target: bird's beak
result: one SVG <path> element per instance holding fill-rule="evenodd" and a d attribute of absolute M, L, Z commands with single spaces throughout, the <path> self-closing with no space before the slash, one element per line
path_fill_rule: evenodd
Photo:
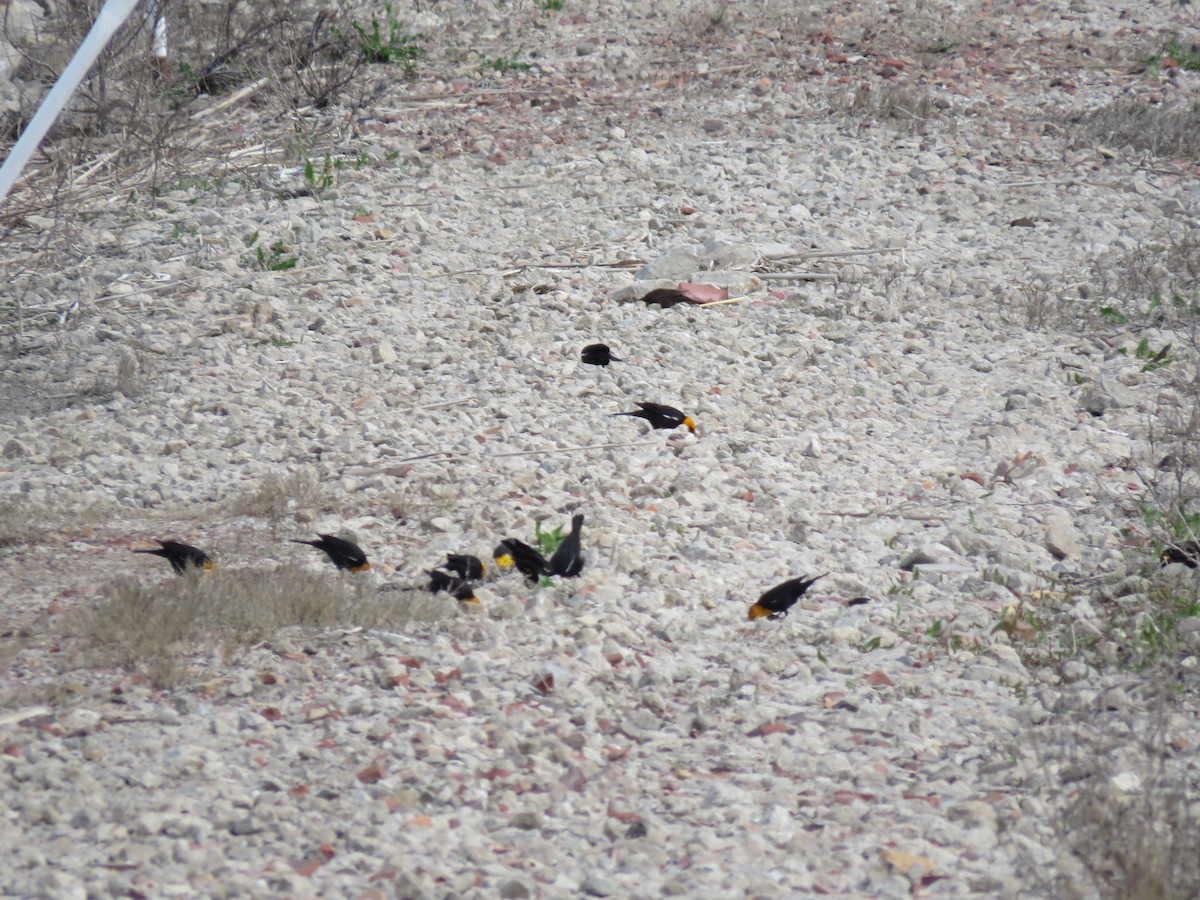
<path fill-rule="evenodd" d="M 696 433 L 696 429 L 694 421 L 690 416 L 684 416 L 683 423 L 693 435 Z"/>

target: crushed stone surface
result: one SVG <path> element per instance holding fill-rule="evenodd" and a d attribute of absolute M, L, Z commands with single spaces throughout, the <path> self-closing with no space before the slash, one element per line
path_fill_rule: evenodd
<path fill-rule="evenodd" d="M 1088 131 L 1086 114 L 1117 102 L 1195 103 L 1198 73 L 1136 66 L 1173 34 L 1194 41 L 1198 27 L 1177 4 L 954 2 L 936 17 L 913 4 L 831 2 L 801 15 L 788 3 L 616 3 L 575 7 L 556 13 L 528 4 L 425 4 L 404 14 L 431 42 L 430 58 L 372 107 L 345 111 L 347 160 L 329 187 L 297 197 L 295 159 L 252 153 L 233 168 L 101 209 L 75 237 L 79 263 L 26 277 L 25 303 L 54 311 L 62 327 L 23 335 L 0 388 L 0 498 L 29 515 L 30 539 L 0 546 L 7 704 L 0 712 L 0 888 L 7 896 L 688 897 L 833 895 L 883 897 L 1097 896 L 1058 828 L 1068 715 L 1140 708 L 1137 679 L 1081 664 L 1034 668 L 1004 624 L 1006 611 L 1063 584 L 1125 569 L 1145 471 L 1155 468 L 1145 423 L 1177 389 L 1131 350 L 1179 340 L 1169 327 L 1094 323 L 1141 249 L 1195 224 L 1200 202 L 1195 161 L 1154 155 Z M 326 532 L 353 535 L 374 562 L 361 587 L 405 605 L 448 551 L 489 557 L 499 539 L 564 525 L 584 511 L 582 576 L 535 588 L 515 574 L 488 574 L 470 608 L 441 595 L 401 627 L 290 628 L 236 651 L 179 644 L 182 680 L 161 688 L 139 668 L 81 662 L 59 634 L 105 602 L 116 580 L 174 584 L 164 561 L 129 550 L 169 536 L 203 547 L 222 568 L 327 570 L 320 556 L 287 540 Z M 829 571 L 783 620 L 747 620 L 748 606 L 774 583 Z M 695 418 L 697 435 L 618 416 L 640 400 L 670 404 Z M 721 302 L 646 305 L 640 295 L 682 281 L 724 289 Z M 465 45 L 496 58 L 518 51 L 534 69 L 482 75 Z M 298 258 L 293 270 L 256 268 L 252 233 Z M 1178 712 L 1162 727 L 1173 747 L 1200 742 L 1195 716 Z M 585 367 L 579 349 L 602 340 L 622 362 Z M 255 145 L 253 107 L 223 113 Z M 1137 792 L 1134 764 L 1115 759 L 1120 789 Z M 1097 615 L 1083 599 L 1080 630 Z"/>

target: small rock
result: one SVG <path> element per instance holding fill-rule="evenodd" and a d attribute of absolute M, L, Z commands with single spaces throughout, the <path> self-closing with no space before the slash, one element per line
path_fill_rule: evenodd
<path fill-rule="evenodd" d="M 68 733 L 86 733 L 95 729 L 101 720 L 101 715 L 94 711 L 86 709 L 74 709 L 63 720 L 62 724 Z"/>
<path fill-rule="evenodd" d="M 1117 774 L 1111 777 L 1111 782 L 1115 788 L 1125 793 L 1132 793 L 1140 790 L 1142 783 L 1142 779 L 1136 772 L 1126 771 Z"/>
<path fill-rule="evenodd" d="M 529 889 L 521 882 L 514 879 L 510 879 L 499 886 L 499 896 L 505 900 L 522 900 L 531 896 Z"/>
<path fill-rule="evenodd" d="M 689 279 L 699 268 L 699 259 L 694 251 L 685 247 L 676 247 L 669 250 L 638 272 L 634 277 L 639 281 L 644 281 L 658 279 L 665 279 L 676 282 Z"/>
<path fill-rule="evenodd" d="M 534 811 L 519 812 L 510 818 L 509 825 L 522 830 L 535 830 L 540 828 L 542 824 L 542 818 L 540 814 Z"/>
<path fill-rule="evenodd" d="M 1071 683 L 1080 681 L 1088 677 L 1090 670 L 1086 663 L 1078 660 L 1071 660 L 1062 665 L 1061 674 L 1064 682 Z"/>
<path fill-rule="evenodd" d="M 938 559 L 934 554 L 930 548 L 918 548 L 907 554 L 900 562 L 899 568 L 904 571 L 912 571 L 916 566 L 923 565 L 931 565 L 937 563 Z"/>
<path fill-rule="evenodd" d="M 227 696 L 234 697 L 248 696 L 253 693 L 255 687 L 251 678 L 247 675 L 242 675 L 237 677 L 227 686 L 226 691 Z"/>
<path fill-rule="evenodd" d="M 246 836 L 256 834 L 263 830 L 262 826 L 254 817 L 249 816 L 233 821 L 229 826 L 229 830 L 232 835 L 239 836 Z"/>
<path fill-rule="evenodd" d="M 1080 406 L 1094 416 L 1102 416 L 1107 410 L 1133 406 L 1137 402 L 1134 393 L 1114 378 L 1102 376 L 1085 388 L 1080 394 Z"/>
<path fill-rule="evenodd" d="M 738 242 L 730 242 L 711 238 L 704 243 L 702 250 L 702 257 L 715 268 L 735 268 L 741 266 L 752 266 L 758 262 L 759 254 L 755 247 L 751 244 Z"/>
<path fill-rule="evenodd" d="M 997 820 L 997 813 L 991 804 L 981 801 L 963 801 L 950 807 L 947 813 L 950 820 L 959 821 L 970 827 L 977 827 L 982 826 L 995 828 Z"/>
<path fill-rule="evenodd" d="M 580 889 L 585 895 L 600 897 L 607 897 L 617 892 L 617 887 L 613 880 L 604 873 L 592 872 L 585 879 Z"/>
<path fill-rule="evenodd" d="M 398 357 L 390 342 L 385 340 L 382 340 L 372 348 L 372 363 L 391 363 L 396 361 Z"/>
<path fill-rule="evenodd" d="M 1057 559 L 1064 559 L 1070 557 L 1077 557 L 1081 551 L 1079 535 L 1071 520 L 1064 512 L 1049 513 L 1044 521 L 1046 535 L 1045 542 L 1046 549 Z"/>

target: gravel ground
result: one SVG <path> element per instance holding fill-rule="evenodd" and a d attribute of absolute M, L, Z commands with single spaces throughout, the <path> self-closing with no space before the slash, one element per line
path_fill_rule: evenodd
<path fill-rule="evenodd" d="M 1162 2 L 1134 14 L 1110 2 L 963 3 L 943 20 L 917 6 L 838 2 L 801 16 L 784 3 L 714 5 L 625 2 L 554 14 L 529 5 L 433 4 L 409 20 L 436 38 L 430 60 L 371 109 L 344 113 L 347 166 L 317 195 L 279 199 L 301 176 L 264 150 L 129 204 L 104 206 L 73 239 L 77 262 L 46 272 L 21 255 L 40 223 L 7 238 L 27 307 L 54 310 L 63 326 L 14 338 L 0 395 L 0 570 L 6 630 L 0 845 L 9 849 L 0 884 L 7 896 L 690 897 L 835 895 L 881 897 L 1098 896 L 1098 884 L 1063 832 L 1080 722 L 1159 733 L 1190 785 L 1200 728 L 1188 706 L 1157 707 L 1135 672 L 1069 659 L 1034 667 L 1004 611 L 1130 568 L 1130 529 L 1155 462 L 1146 422 L 1174 396 L 1180 367 L 1147 371 L 1129 347 L 1187 343 L 1166 324 L 1102 321 L 1147 247 L 1195 229 L 1200 168 L 1099 128 L 1084 114 L 1126 101 L 1164 112 L 1196 101 L 1197 73 L 1136 65 L 1174 34 L 1198 38 L 1184 7 Z M 112 598 L 192 591 L 199 602 L 241 571 L 309 580 L 338 603 L 367 594 L 384 619 L 278 630 L 237 649 L 212 641 L 170 643 L 174 678 L 86 653 L 78 636 Z M 585 512 L 583 576 L 532 589 L 518 576 L 488 574 L 471 608 L 413 590 L 449 550 L 489 555 L 498 539 L 565 524 Z M 376 565 L 364 576 L 335 576 L 313 551 L 286 542 L 320 532 L 352 534 Z M 128 551 L 167 536 L 205 547 L 221 569 L 180 582 L 160 559 Z M 829 572 L 783 621 L 746 620 L 749 604 L 782 579 Z M 1139 739 L 1104 747 L 1118 809 L 1144 796 Z M 660 308 L 638 300 L 650 288 L 685 281 L 728 287 L 731 303 Z M 657 432 L 618 414 L 642 400 L 679 406 L 699 429 Z M 257 271 L 243 238 L 255 232 L 300 260 L 291 271 Z M 519 50 L 535 69 L 482 77 L 463 45 L 496 57 Z M 1081 589 L 1070 611 L 1082 634 L 1097 630 L 1099 594 Z M 232 107 L 219 125 L 257 144 L 254 109 Z M 604 370 L 580 364 L 579 349 L 601 339 L 623 360 Z"/>

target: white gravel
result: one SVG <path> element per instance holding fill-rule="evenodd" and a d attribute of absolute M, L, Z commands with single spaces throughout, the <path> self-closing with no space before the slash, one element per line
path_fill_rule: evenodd
<path fill-rule="evenodd" d="M 777 5 L 734 4 L 715 33 L 701 27 L 704 8 L 629 1 L 544 14 L 527 5 L 434 4 L 412 21 L 440 39 L 418 82 L 350 117 L 369 168 L 345 168 L 321 196 L 277 200 L 275 162 L 252 179 L 176 189 L 97 216 L 77 238 L 80 267 L 30 276 L 31 292 L 70 320 L 5 360 L 10 379 L 0 398 L 0 487 L 46 519 L 34 541 L 0 548 L 5 619 L 17 624 L 0 721 L 0 889 L 9 896 L 688 897 L 833 895 L 883 897 L 1092 896 L 1096 890 L 1058 832 L 1066 724 L 1100 697 L 1137 695 L 1136 678 L 1072 665 L 1030 668 L 1002 629 L 1005 608 L 1063 580 L 1125 570 L 1125 534 L 1153 460 L 1144 426 L 1171 390 L 1168 376 L 1115 349 L 1172 341 L 1167 332 L 1067 326 L 1110 302 L 1079 286 L 1200 213 L 1194 169 L 1123 148 L 1104 155 L 1066 117 L 1125 96 L 1196 95 L 1196 73 L 1130 74 L 1151 39 L 1197 32 L 1164 3 L 1141 15 L 1142 44 L 1128 38 L 1114 2 L 1019 4 L 983 18 L 984 3 L 955 3 L 963 50 L 920 55 L 883 4 L 838 4 L 803 19 Z M 162 692 L 137 673 L 67 665 L 53 636 L 118 578 L 165 579 L 163 561 L 129 553 L 132 543 L 172 536 L 203 547 L 226 568 L 320 561 L 285 539 L 348 530 L 376 562 L 375 584 L 411 586 L 449 550 L 487 554 L 499 539 L 565 523 L 585 511 L 583 576 L 546 589 L 504 575 L 480 586 L 481 608 L 392 632 L 288 630 L 231 659 L 210 648 L 179 648 L 193 676 Z M 649 308 L 627 290 L 639 268 L 671 257 L 646 275 L 734 285 L 735 304 Z M 472 84 L 451 48 L 488 39 L 533 56 L 538 72 Z M 829 108 L 860 85 L 930 97 L 920 122 Z M 753 599 L 784 578 L 830 572 L 782 623 L 745 620 Z M 678 406 L 697 420 L 697 437 L 614 416 L 642 399 Z M 301 262 L 292 272 L 251 272 L 242 236 L 288 242 Z M 272 518 L 246 500 L 269 479 L 287 477 L 301 500 Z M 579 348 L 602 339 L 625 361 L 599 371 L 578 362 Z M 1163 729 L 1181 747 L 1200 740 L 1194 716 L 1174 715 Z M 399 102 L 463 86 L 458 110 Z M 1027 308 L 1041 301 L 1060 316 L 1031 328 Z M 1073 66 L 1078 42 L 1094 47 L 1096 66 Z M 1094 598 L 1080 597 L 1081 630 L 1095 619 Z M 872 21 L 884 23 L 868 54 L 859 38 Z M 800 271 L 837 277 L 812 282 L 771 277 Z M 831 28 L 834 45 L 805 36 Z"/>

